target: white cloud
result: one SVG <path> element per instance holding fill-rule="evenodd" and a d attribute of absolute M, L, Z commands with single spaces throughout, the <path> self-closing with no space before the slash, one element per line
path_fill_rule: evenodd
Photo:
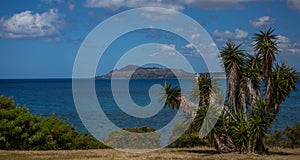
<path fill-rule="evenodd" d="M 145 18 L 146 18 L 152 21 L 166 21 L 171 19 L 175 17 L 173 16 L 176 15 L 174 11 L 170 10 L 163 10 L 156 8 L 146 8 L 142 10 L 140 14 Z"/>
<path fill-rule="evenodd" d="M 220 9 L 232 6 L 233 5 L 237 5 L 244 2 L 259 1 L 257 0 L 178 0 L 182 3 L 191 6 L 201 8 L 205 8 L 205 9 L 209 8 L 210 9 Z"/>
<path fill-rule="evenodd" d="M 167 54 L 167 56 L 175 56 L 177 54 L 174 52 L 170 52 L 165 54 Z"/>
<path fill-rule="evenodd" d="M 278 41 L 277 39 L 278 45 L 280 48 L 289 48 L 291 46 L 291 42 L 289 38 L 285 36 L 281 35 L 277 35 Z"/>
<path fill-rule="evenodd" d="M 246 31 L 238 29 L 236 29 L 234 35 L 236 40 L 237 39 L 242 39 L 247 38 L 249 33 Z"/>
<path fill-rule="evenodd" d="M 300 48 L 296 48 L 292 49 L 288 49 L 289 53 L 294 54 L 300 54 Z"/>
<path fill-rule="evenodd" d="M 288 37 L 281 35 L 279 35 L 277 36 L 278 40 L 277 40 L 279 51 L 283 54 L 300 54 L 300 45 L 296 43 L 293 43 Z"/>
<path fill-rule="evenodd" d="M 193 40 L 200 37 L 200 33 L 195 33 L 197 34 L 193 34 L 189 37 Z"/>
<path fill-rule="evenodd" d="M 227 41 L 229 40 L 233 40 L 235 43 L 236 44 L 242 44 L 241 48 L 244 50 L 245 50 L 250 53 L 254 52 L 253 51 L 253 44 L 251 44 L 252 41 L 250 37 L 249 38 L 249 33 L 246 31 L 238 28 L 233 31 L 227 30 L 224 31 L 216 30 L 213 32 L 213 37 L 216 43 L 217 41 L 219 46 L 218 48 L 220 49 L 223 47 L 225 47 Z"/>
<path fill-rule="evenodd" d="M 221 31 L 217 29 L 217 31 L 216 29 L 213 33 L 213 36 L 218 38 L 225 39 L 231 39 L 232 38 L 232 34 L 231 31 L 227 30 L 225 31 Z"/>
<path fill-rule="evenodd" d="M 189 49 L 194 49 L 194 47 L 192 43 L 190 43 L 186 45 L 183 47 Z"/>
<path fill-rule="evenodd" d="M 59 3 L 64 3 L 64 0 L 42 0 L 45 2 L 51 4 L 49 3 L 54 3 L 55 2 L 61 4 Z"/>
<path fill-rule="evenodd" d="M 86 2 L 86 6 L 92 8 L 103 8 L 111 10 L 117 10 L 122 7 L 136 8 L 139 7 L 160 7 L 178 10 L 180 10 L 184 9 L 184 7 L 178 3 L 166 0 L 110 0 L 87 0 Z"/>
<path fill-rule="evenodd" d="M 167 45 L 162 45 L 160 46 L 160 50 L 165 51 L 176 51 L 176 46 L 174 44 L 171 44 Z"/>
<path fill-rule="evenodd" d="M 150 57 L 154 57 L 160 54 L 161 53 L 156 52 L 154 53 L 149 55 Z"/>
<path fill-rule="evenodd" d="M 160 45 L 157 49 L 156 47 L 156 52 L 153 52 L 155 53 L 148 55 L 151 57 L 155 57 L 159 56 L 162 57 L 166 57 L 175 56 L 177 51 L 176 50 L 176 46 L 174 44 L 171 44 L 167 45 Z"/>
<path fill-rule="evenodd" d="M 223 8 L 234 5 L 237 5 L 244 2 L 259 1 L 257 0 L 110 0 L 112 1 L 106 0 L 86 0 L 86 5 L 87 7 L 96 8 L 103 8 L 111 10 L 117 10 L 122 7 L 136 8 L 137 7 L 161 7 L 178 10 L 183 10 L 185 6 L 189 6 L 201 8 L 212 9 L 218 9 Z"/>
<path fill-rule="evenodd" d="M 211 48 L 212 47 L 216 47 L 216 44 L 214 43 L 210 43 Z"/>
<path fill-rule="evenodd" d="M 274 18 L 272 18 L 268 16 L 264 16 L 254 19 L 250 20 L 249 22 L 253 27 L 258 28 L 262 27 L 267 26 L 275 22 L 277 20 Z"/>
<path fill-rule="evenodd" d="M 248 32 L 242 30 L 236 29 L 235 32 L 232 33 L 232 32 L 228 30 L 224 31 L 215 30 L 213 34 L 216 40 L 216 41 L 221 42 L 224 46 L 225 42 L 229 39 L 233 39 L 234 40 L 236 44 L 242 44 L 242 49 L 246 50 L 248 53 L 252 53 L 253 51 L 253 45 L 256 43 L 249 38 L 248 37 Z M 278 47 L 280 54 L 299 54 L 300 56 L 300 43 L 296 43 L 291 40 L 287 37 L 282 35 L 277 35 L 277 41 Z"/>
<path fill-rule="evenodd" d="M 300 13 L 300 1 L 298 0 L 287 0 L 288 6 L 291 8 L 298 10 Z"/>
<path fill-rule="evenodd" d="M 197 49 L 195 47 L 192 43 L 188 43 L 190 44 L 187 44 L 180 48 L 180 53 L 181 53 L 186 56 L 199 56 L 200 51 Z M 202 46 L 200 47 L 205 47 L 201 44 L 198 44 Z"/>
<path fill-rule="evenodd" d="M 39 14 L 40 13 L 35 13 L 32 11 L 26 11 L 16 14 L 9 18 L 3 18 L 3 16 L 0 20 L 1 24 L 0 25 L 0 37 L 9 38 L 26 38 L 45 37 L 53 35 L 58 34 L 62 23 L 61 24 L 60 16 L 57 9 L 50 9 L 49 11 Z"/>
<path fill-rule="evenodd" d="M 216 29 L 213 33 L 213 36 L 217 38 L 218 41 L 227 41 L 229 39 L 233 39 L 237 40 L 246 39 L 248 37 L 249 33 L 247 31 L 239 29 L 235 29 L 235 30 L 236 31 L 232 32 L 228 30 L 223 31 L 217 30 Z"/>

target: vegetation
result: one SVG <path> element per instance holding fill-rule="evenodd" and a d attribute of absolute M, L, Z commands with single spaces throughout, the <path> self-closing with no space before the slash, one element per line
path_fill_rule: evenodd
<path fill-rule="evenodd" d="M 164 87 L 164 90 L 163 95 L 161 101 L 164 101 L 164 107 L 168 106 L 169 107 L 172 109 L 178 109 L 180 105 L 181 101 L 180 94 L 181 96 L 181 89 L 178 87 L 174 87 L 172 88 L 171 84 L 167 83 L 166 83 Z"/>
<path fill-rule="evenodd" d="M 228 99 L 229 104 L 233 107 L 235 115 L 237 112 L 237 102 L 239 97 L 236 96 L 237 91 L 239 88 L 244 89 L 240 87 L 242 81 L 239 80 L 241 80 L 242 72 L 238 72 L 242 69 L 244 63 L 244 59 L 241 57 L 245 57 L 245 53 L 240 49 L 241 45 L 236 46 L 233 41 L 228 41 L 226 45 L 228 45 L 223 49 L 220 54 L 221 55 L 225 70 L 228 81 Z"/>
<path fill-rule="evenodd" d="M 299 140 L 300 134 L 300 122 L 296 122 L 295 126 L 293 127 L 291 127 L 287 125 L 285 130 L 281 131 L 276 130 L 274 133 L 266 136 L 266 143 L 268 146 L 275 147 L 294 148 L 300 148 L 300 138 Z"/>
<path fill-rule="evenodd" d="M 102 140 L 104 143 L 114 148 L 129 149 L 152 149 L 160 148 L 160 137 L 160 133 L 156 133 L 154 128 L 148 128 L 145 126 L 138 128 L 125 128 L 120 131 L 114 131 L 110 132 L 108 136 Z"/>
<path fill-rule="evenodd" d="M 24 107 L 20 107 L 15 104 L 12 98 L 7 98 L 2 95 L 0 97 L 0 149 L 5 150 L 49 150 L 72 149 L 85 149 L 108 148 L 100 142 L 85 133 L 80 133 L 75 130 L 74 126 L 68 125 L 67 123 L 53 115 L 49 117 L 45 118 L 40 116 L 31 115 L 29 111 Z"/>
<path fill-rule="evenodd" d="M 296 85 L 297 77 L 295 69 L 291 67 L 286 62 L 276 63 L 276 56 L 279 52 L 277 41 L 277 36 L 273 34 L 274 29 L 270 28 L 254 35 L 254 53 L 250 54 L 241 49 L 241 44 L 237 45 L 232 41 L 229 40 L 221 51 L 220 55 L 225 71 L 228 83 L 228 87 L 226 100 L 224 110 L 216 124 L 214 124 L 205 119 L 207 115 L 209 107 L 216 107 L 219 91 L 212 87 L 212 82 L 209 76 L 205 75 L 197 75 L 195 86 L 192 92 L 192 96 L 196 96 L 196 99 L 199 101 L 198 110 L 195 116 L 195 120 L 192 124 L 193 128 L 199 131 L 203 124 L 208 124 L 215 127 L 211 131 L 208 136 L 217 151 L 222 152 L 230 152 L 238 150 L 241 153 L 255 152 L 256 153 L 268 153 L 268 149 L 265 146 L 265 141 L 268 129 L 276 117 L 282 104 L 292 91 L 296 91 Z M 174 97 L 166 100 L 165 104 L 174 110 L 173 104 L 178 104 L 177 100 L 182 99 L 179 88 L 172 88 L 167 84 L 165 87 L 165 97 Z M 276 131 L 275 137 L 285 137 L 296 142 L 295 135 L 288 132 L 284 135 Z M 178 108 L 186 108 L 185 103 L 179 103 Z M 296 134 L 299 131 L 293 130 Z"/>
<path fill-rule="evenodd" d="M 225 105 L 218 120 L 215 124 L 210 118 L 206 119 L 207 116 L 215 117 L 219 115 L 215 113 L 208 115 L 208 111 L 210 107 L 218 107 L 219 102 L 222 102 L 222 93 L 218 88 L 214 88 L 214 82 L 208 74 L 197 74 L 194 88 L 191 92 L 192 98 L 198 101 L 198 104 L 194 104 L 181 95 L 181 89 L 166 83 L 164 87 L 162 99 L 165 106 L 185 112 L 187 116 L 193 116 L 194 120 L 189 128 L 176 140 L 168 147 L 191 147 L 210 144 L 215 147 L 216 151 L 225 153 L 229 152 L 238 151 L 241 153 L 269 153 L 265 145 L 274 146 L 298 148 L 300 144 L 299 138 L 300 134 L 300 123 L 296 123 L 295 127 L 286 126 L 285 131 L 276 131 L 272 134 L 268 136 L 267 131 L 276 117 L 282 104 L 292 91 L 297 91 L 296 85 L 297 77 L 295 69 L 286 62 L 276 62 L 276 56 L 279 52 L 277 41 L 277 36 L 273 34 L 274 29 L 270 29 L 261 31 L 254 35 L 254 53 L 250 54 L 241 49 L 242 45 L 237 45 L 232 41 L 229 40 L 221 51 L 220 55 L 225 71 L 228 83 L 228 88 Z M 0 149 L 5 150 L 44 150 L 77 149 L 108 148 L 107 147 L 87 134 L 77 132 L 74 127 L 53 115 L 46 118 L 39 116 L 31 115 L 29 111 L 24 107 L 20 107 L 15 104 L 11 98 L 6 98 L 0 95 Z M 153 128 L 142 127 L 140 128 L 125 128 L 120 131 L 112 131 L 103 141 L 110 146 L 117 148 L 147 149 L 160 147 L 160 134 L 155 132 Z M 203 125 L 210 131 L 208 135 L 202 139 L 199 138 L 199 131 Z M 178 137 L 177 131 L 182 131 L 186 126 L 182 123 L 174 127 L 173 131 L 174 137 Z"/>
<path fill-rule="evenodd" d="M 177 135 L 183 132 L 181 131 L 185 129 L 185 124 L 183 123 L 177 122 L 179 123 L 175 123 L 175 125 L 173 128 L 172 133 L 173 133 L 172 137 L 170 137 L 169 141 L 171 142 L 173 142 L 168 145 L 169 148 L 189 148 L 203 146 L 209 146 L 209 139 L 207 138 L 202 138 L 204 139 L 199 138 L 199 131 L 197 131 L 192 125 L 181 135 Z"/>

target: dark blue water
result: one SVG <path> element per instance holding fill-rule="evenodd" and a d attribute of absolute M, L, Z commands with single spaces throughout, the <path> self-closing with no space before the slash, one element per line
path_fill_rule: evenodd
<path fill-rule="evenodd" d="M 19 79 L 11 80 L 7 79 L 5 80 L 0 80 L 0 94 L 4 94 L 6 96 L 12 96 L 17 104 L 26 106 L 32 114 L 39 115 L 48 116 L 53 113 L 57 115 L 72 124 L 75 125 L 77 130 L 82 131 L 87 131 L 81 122 L 75 107 L 72 94 L 72 79 Z M 177 112 L 177 110 L 172 110 L 168 108 L 164 108 L 156 115 L 152 117 L 144 119 L 129 116 L 118 108 L 111 93 L 110 80 L 96 80 L 95 83 L 98 100 L 102 108 L 111 121 L 121 128 L 128 127 L 138 127 L 146 125 L 154 128 L 159 129 L 169 122 Z M 296 121 L 300 121 L 300 92 L 296 93 L 292 93 L 291 95 L 282 106 L 277 119 L 273 125 L 273 129 L 284 129 L 286 124 L 293 125 Z M 130 81 L 130 94 L 135 103 L 141 106 L 146 106 L 150 101 L 149 94 L 148 96 L 149 88 L 154 84 L 164 84 L 164 80 L 155 79 L 155 80 L 136 79 Z M 175 80 L 167 80 L 175 86 L 179 83 Z M 124 91 L 120 89 L 118 92 L 122 93 Z M 298 89 L 300 86 L 298 82 Z"/>
<path fill-rule="evenodd" d="M 12 80 L 6 79 L 8 80 L 0 80 L 0 94 L 4 94 L 6 96 L 12 96 L 18 105 L 24 105 L 29 109 L 32 114 L 39 115 L 48 116 L 53 113 L 76 126 L 77 130 L 82 131 L 86 131 L 86 130 L 79 117 L 73 100 L 72 91 L 72 79 L 16 79 Z M 158 129 L 162 128 L 165 125 L 174 117 L 178 110 L 172 110 L 168 108 L 164 108 L 155 116 L 148 118 L 138 118 L 130 116 L 125 113 L 117 107 L 112 94 L 110 84 L 110 80 L 96 80 L 95 83 L 98 100 L 103 110 L 109 119 L 115 124 L 121 128 L 146 126 Z M 164 84 L 164 80 L 130 80 L 130 91 L 133 101 L 140 106 L 145 106 L 151 102 L 148 93 L 149 88 L 154 84 Z M 177 80 L 167 80 L 172 82 L 175 86 L 178 84 Z M 121 88 L 117 92 L 121 95 L 125 90 Z"/>

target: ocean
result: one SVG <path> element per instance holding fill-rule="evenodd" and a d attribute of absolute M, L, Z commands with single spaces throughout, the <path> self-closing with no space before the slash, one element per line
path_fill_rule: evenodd
<path fill-rule="evenodd" d="M 73 100 L 72 89 L 72 79 L 0 79 L 0 94 L 3 94 L 8 97 L 13 97 L 16 103 L 22 106 L 26 106 L 32 114 L 39 115 L 48 116 L 53 113 L 75 126 L 78 131 L 87 131 L 80 119 Z M 98 99 L 98 101 L 107 117 L 120 128 L 137 127 L 145 126 L 159 129 L 165 126 L 175 116 L 178 111 L 167 108 L 163 108 L 154 116 L 146 118 L 141 118 L 130 116 L 125 113 L 119 108 L 118 108 L 111 91 L 110 80 L 98 79 L 95 82 L 95 88 Z M 286 124 L 293 126 L 297 121 L 300 122 L 300 92 L 293 92 L 282 105 L 282 106 L 276 121 L 274 122 L 270 131 L 277 129 L 282 130 L 284 129 Z M 150 103 L 149 89 L 152 85 L 157 84 L 163 85 L 166 81 L 162 79 L 131 79 L 129 85 L 130 96 L 137 105 L 141 106 L 145 106 Z M 175 86 L 178 85 L 178 81 L 174 79 L 175 80 L 166 80 Z M 123 94 L 125 89 L 113 90 L 119 94 Z M 298 88 L 300 87 L 299 81 L 297 84 Z M 162 105 L 161 103 L 157 102 L 157 105 Z M 185 91 L 183 92 L 187 93 L 190 91 Z M 221 82 L 221 83 L 225 84 L 225 82 Z"/>

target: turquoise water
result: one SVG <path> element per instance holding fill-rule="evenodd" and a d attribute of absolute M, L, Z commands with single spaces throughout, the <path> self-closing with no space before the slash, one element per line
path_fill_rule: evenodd
<path fill-rule="evenodd" d="M 52 113 L 54 113 L 70 123 L 76 126 L 77 130 L 82 131 L 87 131 L 81 122 L 76 110 L 73 100 L 72 91 L 72 79 L 16 79 L 12 80 L 8 79 L 2 79 L 0 82 L 0 94 L 14 97 L 15 102 L 20 105 L 26 105 L 32 114 L 39 115 L 48 116 Z M 96 80 L 95 83 L 98 100 L 104 112 L 111 121 L 121 128 L 128 127 L 138 127 L 146 125 L 154 128 L 159 129 L 165 125 L 174 117 L 178 110 L 171 110 L 168 108 L 164 108 L 155 116 L 148 118 L 138 118 L 129 116 L 117 107 L 117 105 L 114 100 L 111 91 L 110 80 Z M 291 95 L 282 106 L 277 119 L 273 125 L 273 129 L 284 129 L 286 124 L 293 125 L 296 121 L 300 121 L 300 92 L 296 93 L 292 93 Z M 156 80 L 142 79 L 135 79 L 130 81 L 130 94 L 135 103 L 141 106 L 145 106 L 150 103 L 150 98 L 148 94 L 150 87 L 154 84 L 159 84 L 163 85 L 165 80 L 155 79 Z M 178 84 L 177 80 L 167 80 L 174 85 Z M 122 89 L 115 91 L 121 94 L 124 92 Z M 300 86 L 298 82 L 298 89 Z"/>

